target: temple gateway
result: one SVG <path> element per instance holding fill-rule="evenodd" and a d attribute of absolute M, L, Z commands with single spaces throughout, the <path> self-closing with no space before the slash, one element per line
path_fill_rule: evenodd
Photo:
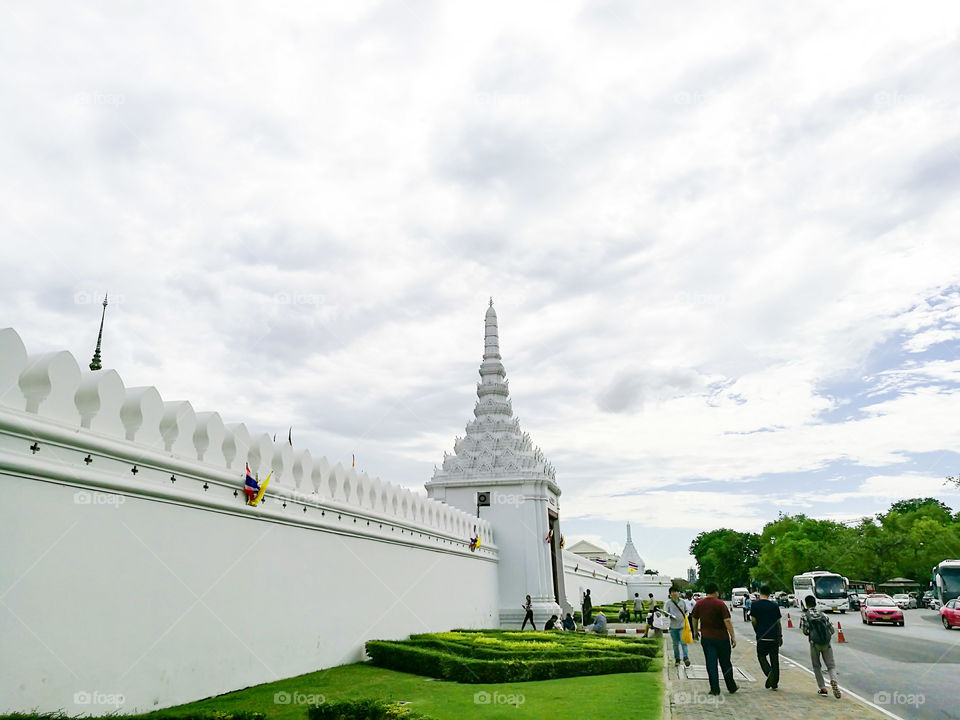
<path fill-rule="evenodd" d="M 590 589 L 594 604 L 619 602 L 652 592 L 659 599 L 666 599 L 670 578 L 644 575 L 644 565 L 634 545 L 627 525 L 627 542 L 615 568 L 606 567 L 561 548 L 560 503 L 561 492 L 554 469 L 515 418 L 499 344 L 498 318 L 491 299 L 485 315 L 484 349 L 473 419 L 466 424 L 464 436 L 455 438 L 453 455 L 445 452 L 443 461 L 425 485 L 428 496 L 490 522 L 500 551 L 499 570 L 499 619 L 502 627 L 518 627 L 522 621 L 524 595 L 531 595 L 537 625 L 551 615 L 578 610 L 585 589 Z"/>

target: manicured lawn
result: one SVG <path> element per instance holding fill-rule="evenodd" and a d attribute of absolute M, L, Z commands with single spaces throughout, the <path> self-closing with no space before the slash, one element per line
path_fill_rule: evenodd
<path fill-rule="evenodd" d="M 151 715 L 173 718 L 191 711 L 255 711 L 280 720 L 306 720 L 306 704 L 277 704 L 274 699 L 277 693 L 287 693 L 291 696 L 323 695 L 326 701 L 371 697 L 411 703 L 410 708 L 440 720 L 467 720 L 522 719 L 565 720 L 602 718 L 606 720 L 636 720 L 659 718 L 663 689 L 660 672 L 617 674 L 502 684 L 456 684 L 375 667 L 366 662 L 333 668 L 297 677 L 253 687 L 159 712 Z M 523 701 L 517 706 L 502 703 L 512 695 Z M 490 703 L 477 703 L 474 698 L 489 699 Z"/>

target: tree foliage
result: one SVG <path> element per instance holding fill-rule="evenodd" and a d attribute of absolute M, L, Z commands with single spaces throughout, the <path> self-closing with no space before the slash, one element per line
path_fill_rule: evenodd
<path fill-rule="evenodd" d="M 893 503 L 887 511 L 874 517 L 867 517 L 852 525 L 826 520 L 819 520 L 802 515 L 781 515 L 765 526 L 760 534 L 743 533 L 724 528 L 699 533 L 689 547 L 699 566 L 699 585 L 710 580 L 717 582 L 723 594 L 738 586 L 755 587 L 762 583 L 769 584 L 773 590 L 791 591 L 793 577 L 800 573 L 821 569 L 839 573 L 853 580 L 866 581 L 875 585 L 894 577 L 908 577 L 926 587 L 930 579 L 932 567 L 944 559 L 960 557 L 960 513 L 954 514 L 950 507 L 933 498 L 914 498 Z"/>
<path fill-rule="evenodd" d="M 759 537 L 754 533 L 747 533 L 726 529 L 720 529 L 700 533 L 691 544 L 690 552 L 696 559 L 699 567 L 698 586 L 711 581 L 716 582 L 722 593 L 729 593 L 733 587 L 747 586 L 749 579 L 749 569 L 755 563 L 759 550 Z"/>

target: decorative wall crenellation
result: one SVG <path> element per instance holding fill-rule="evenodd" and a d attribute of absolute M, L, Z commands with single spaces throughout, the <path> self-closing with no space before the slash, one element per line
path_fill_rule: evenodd
<path fill-rule="evenodd" d="M 478 529 L 488 553 L 496 546 L 489 523 L 447 505 L 416 494 L 408 490 L 312 454 L 310 450 L 291 447 L 285 439 L 275 443 L 267 433 L 253 433 L 242 423 L 225 423 L 217 412 L 197 412 L 188 401 L 164 401 L 155 387 L 125 387 L 119 374 L 111 369 L 94 371 L 82 370 L 71 353 L 63 351 L 29 355 L 19 335 L 11 328 L 0 329 L 0 412 L 49 425 L 51 434 L 64 438 L 58 441 L 80 449 L 111 446 L 115 455 L 135 457 L 140 449 L 155 457 L 157 452 L 191 469 L 195 478 L 232 476 L 242 485 L 246 464 L 262 479 L 272 472 L 267 496 L 283 500 L 295 497 L 305 504 L 337 503 L 367 512 L 394 518 L 399 522 L 465 541 Z"/>

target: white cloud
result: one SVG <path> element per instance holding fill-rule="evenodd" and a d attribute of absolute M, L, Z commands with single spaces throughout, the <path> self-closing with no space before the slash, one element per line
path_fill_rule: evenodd
<path fill-rule="evenodd" d="M 5 221 L 1 324 L 17 327 L 31 350 L 68 347 L 85 363 L 95 342 L 99 306 L 74 300 L 110 291 L 103 357 L 131 385 L 156 384 L 164 394 L 274 432 L 293 424 L 299 441 L 335 461 L 359 451 L 368 472 L 410 486 L 421 486 L 470 415 L 486 297 L 495 295 L 516 412 L 560 472 L 566 513 L 691 527 L 757 527 L 779 499 L 785 507 L 806 507 L 803 492 L 833 463 L 848 463 L 852 474 L 895 477 L 916 454 L 952 452 L 960 443 L 952 418 L 958 391 L 956 360 L 924 356 L 951 350 L 960 317 L 956 123 L 957 5 L 850 7 L 822 1 L 773 10 L 767 3 L 648 8 L 622 2 L 475 6 L 401 2 L 248 7 L 227 15 L 202 5 L 159 10 L 103 1 L 64 22 L 57 3 L 33 3 L 6 18 L 0 33 L 5 132 L 0 139 L 0 203 Z M 786 474 L 806 479 L 761 502 L 737 496 L 751 479 Z M 863 387 L 883 394 L 861 411 Z M 854 493 L 853 480 L 828 488 L 831 493 Z"/>

